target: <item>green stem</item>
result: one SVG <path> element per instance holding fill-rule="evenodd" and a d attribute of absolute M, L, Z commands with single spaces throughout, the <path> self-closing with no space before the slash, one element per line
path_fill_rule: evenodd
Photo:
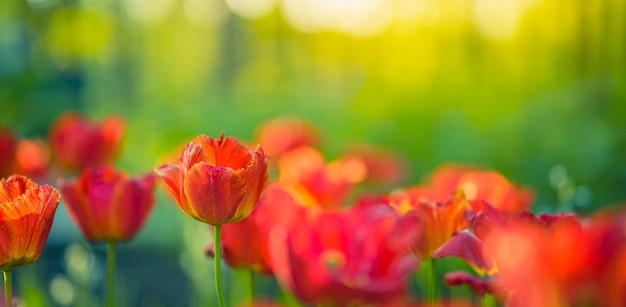
<path fill-rule="evenodd" d="M 428 301 L 430 306 L 436 306 L 437 291 L 436 282 L 436 274 L 435 259 L 431 258 L 429 262 L 430 263 L 430 267 L 428 271 L 429 272 L 428 277 Z"/>
<path fill-rule="evenodd" d="M 115 295 L 114 296 L 115 280 L 115 272 L 116 244 L 113 240 L 108 242 L 107 257 L 107 307 L 114 307 L 115 305 L 114 301 Z"/>
<path fill-rule="evenodd" d="M 4 275 L 5 295 L 5 306 L 9 306 L 9 307 L 13 306 L 12 301 L 12 270 L 10 269 L 6 271 L 4 271 Z"/>
<path fill-rule="evenodd" d="M 214 259 L 215 263 L 215 275 L 216 287 L 218 299 L 218 303 L 220 307 L 225 307 L 225 304 L 222 284 L 221 271 L 221 235 L 222 225 L 214 225 L 214 243 L 215 249 L 214 255 L 215 255 Z"/>
<path fill-rule="evenodd" d="M 241 275 L 242 277 L 242 281 L 246 288 L 246 291 L 244 301 L 244 305 L 247 306 L 251 306 L 253 305 L 254 297 L 254 273 L 252 269 L 244 269 Z"/>
<path fill-rule="evenodd" d="M 495 302 L 494 301 L 494 297 L 488 293 L 485 293 L 481 298 L 481 307 L 487 307 L 496 306 Z"/>

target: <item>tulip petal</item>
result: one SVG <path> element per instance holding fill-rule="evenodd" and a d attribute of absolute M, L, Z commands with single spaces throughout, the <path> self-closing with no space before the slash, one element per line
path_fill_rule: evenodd
<path fill-rule="evenodd" d="M 208 153 L 199 143 L 192 141 L 187 145 L 183 151 L 183 155 L 181 161 L 181 167 L 183 174 L 183 178 L 186 174 L 186 172 L 190 170 L 195 164 L 204 161 L 205 163 L 208 159 Z"/>
<path fill-rule="evenodd" d="M 86 238 L 90 241 L 96 240 L 98 236 L 95 232 L 94 228 L 96 228 L 94 220 L 91 211 L 90 204 L 87 197 L 76 180 L 65 181 L 61 179 L 59 182 L 59 186 L 64 198 L 64 202 L 68 209 L 68 213 L 71 219 L 79 226 Z"/>
<path fill-rule="evenodd" d="M 240 144 L 236 138 L 232 137 L 226 137 L 222 134 L 219 139 L 214 139 L 204 135 L 197 137 L 194 141 L 202 146 L 207 156 L 208 162 L 209 164 L 236 169 L 246 168 L 252 158 L 249 150 L 244 145 Z"/>
<path fill-rule="evenodd" d="M 479 277 L 468 273 L 464 271 L 454 271 L 446 274 L 444 278 L 445 283 L 450 286 L 455 286 L 467 284 L 478 296 L 483 297 L 487 293 L 495 293 L 494 286 L 490 284 L 490 282 Z"/>
<path fill-rule="evenodd" d="M 155 179 L 154 175 L 148 175 L 138 179 L 132 179 L 121 182 L 118 186 L 116 198 L 116 202 L 113 207 L 113 212 L 110 216 L 109 225 L 110 228 L 109 233 L 116 235 L 118 240 L 127 240 L 134 237 L 144 224 L 148 216 L 154 205 L 154 200 L 153 191 L 155 183 Z"/>
<path fill-rule="evenodd" d="M 189 214 L 196 219 L 213 225 L 231 222 L 238 220 L 234 215 L 244 196 L 246 185 L 240 176 L 231 168 L 215 166 L 210 165 L 205 162 L 198 162 L 188 172 L 184 182 L 184 192 L 189 204 L 190 210 Z"/>
<path fill-rule="evenodd" d="M 168 190 L 172 196 L 183 210 L 185 212 L 189 211 L 184 209 L 186 206 L 183 200 L 184 195 L 182 189 L 182 178 L 181 169 L 179 165 L 171 164 L 164 164 L 154 170 L 156 174 L 162 178 L 165 183 Z"/>
<path fill-rule="evenodd" d="M 457 233 L 434 252 L 433 253 L 433 258 L 441 258 L 453 256 L 458 257 L 464 260 L 474 268 L 481 276 L 486 275 L 490 276 L 495 274 L 497 271 L 493 253 L 490 248 L 472 233 L 468 230 L 464 230 Z"/>

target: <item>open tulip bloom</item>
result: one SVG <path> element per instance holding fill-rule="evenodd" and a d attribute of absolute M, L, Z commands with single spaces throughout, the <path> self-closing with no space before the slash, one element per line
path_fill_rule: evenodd
<path fill-rule="evenodd" d="M 215 262 L 216 283 L 219 305 L 224 306 L 224 301 L 221 282 L 221 225 L 238 221 L 248 216 L 255 208 L 262 192 L 268 181 L 267 158 L 260 146 L 255 150 L 250 150 L 233 137 L 225 137 L 223 133 L 218 139 L 203 135 L 198 136 L 186 146 L 177 164 L 164 164 L 154 171 L 163 178 L 169 191 L 183 212 L 192 218 L 214 226 Z"/>
<path fill-rule="evenodd" d="M 14 175 L 8 178 L 0 180 L 0 268 L 4 273 L 6 306 L 12 306 L 11 270 L 16 267 L 32 263 L 38 259 L 41 255 L 52 225 L 55 213 L 61 198 L 60 193 L 52 187 L 47 185 L 40 186 L 26 177 L 18 175 Z"/>

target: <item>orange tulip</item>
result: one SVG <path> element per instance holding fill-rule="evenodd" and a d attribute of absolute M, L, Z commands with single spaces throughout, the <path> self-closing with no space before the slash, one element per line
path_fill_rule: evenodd
<path fill-rule="evenodd" d="M 374 147 L 367 145 L 360 145 L 352 148 L 346 155 L 349 158 L 362 160 L 367 170 L 367 176 L 366 181 L 370 183 L 372 187 L 380 186 L 380 185 L 389 187 L 398 184 L 407 178 L 409 166 L 407 161 L 401 156 L 381 148 Z"/>
<path fill-rule="evenodd" d="M 138 232 L 145 222 L 154 205 L 153 191 L 155 186 L 155 176 L 150 174 L 140 178 L 128 178 L 127 175 L 108 165 L 101 168 L 85 170 L 78 179 L 74 179 L 67 181 L 60 180 L 60 188 L 64 196 L 71 218 L 80 228 L 87 240 L 94 242 L 105 242 L 130 241 Z"/>
<path fill-rule="evenodd" d="M 461 196 L 446 202 L 428 202 L 422 201 L 414 195 L 415 190 L 409 188 L 409 190 L 397 192 L 389 196 L 389 203 L 401 213 L 411 213 L 417 215 L 422 221 L 425 226 L 425 233 L 423 237 L 414 248 L 415 254 L 422 259 L 430 259 L 434 251 L 452 237 L 456 232 L 460 231 L 468 226 L 468 222 L 466 218 L 466 210 L 469 209 L 469 202 Z"/>
<path fill-rule="evenodd" d="M 351 192 L 366 178 L 367 170 L 365 163 L 360 159 L 354 158 L 340 159 L 327 163 L 320 152 L 310 147 L 302 146 L 282 155 L 279 161 L 279 181 L 280 181 L 294 188 L 305 206 L 328 208 L 337 208 L 346 205 Z"/>
<path fill-rule="evenodd" d="M 257 132 L 257 141 L 264 149 L 269 156 L 276 158 L 291 150 L 301 146 L 306 146 L 317 147 L 320 142 L 319 133 L 314 125 L 302 119 L 295 117 L 284 117 L 274 119 L 265 123 Z"/>
<path fill-rule="evenodd" d="M 254 209 L 264 188 L 268 181 L 267 159 L 261 147 L 256 150 L 249 150 L 234 137 L 225 137 L 223 133 L 218 140 L 205 135 L 199 136 L 190 142 L 184 149 L 178 164 L 164 164 L 154 171 L 163 178 L 169 191 L 183 212 L 195 219 L 213 225 L 220 225 L 238 221 L 249 215 Z"/>
<path fill-rule="evenodd" d="M 40 178 L 46 174 L 50 156 L 50 149 L 48 144 L 44 140 L 37 138 L 33 139 L 23 139 L 19 140 L 16 150 L 16 158 L 18 173 L 33 177 Z"/>
<path fill-rule="evenodd" d="M 55 212 L 61 197 L 58 191 L 49 185 L 40 186 L 26 177 L 19 175 L 14 175 L 8 178 L 0 180 L 0 270 L 7 271 L 15 267 L 32 263 L 40 257 L 53 222 Z"/>
<path fill-rule="evenodd" d="M 50 139 L 55 160 L 59 167 L 67 171 L 80 171 L 88 167 L 97 167 L 112 160 L 118 152 L 123 134 L 124 128 L 124 123 L 122 119 L 118 117 L 110 117 L 99 123 L 95 123 L 86 118 L 82 114 L 75 112 L 68 112 L 61 116 L 55 121 L 50 129 Z"/>

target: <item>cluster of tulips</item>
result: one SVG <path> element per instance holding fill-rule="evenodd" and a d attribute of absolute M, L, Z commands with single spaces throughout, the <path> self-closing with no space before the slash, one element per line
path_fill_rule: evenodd
<path fill-rule="evenodd" d="M 108 305 L 115 306 L 113 289 L 116 243 L 132 240 L 146 221 L 154 205 L 154 188 L 159 177 L 180 209 L 191 218 L 210 225 L 215 239 L 207 247 L 206 254 L 215 258 L 215 283 L 219 306 L 228 306 L 222 293 L 221 258 L 231 267 L 275 277 L 280 287 L 293 298 L 285 302 L 257 300 L 251 294 L 244 306 L 274 306 L 308 304 L 323 306 L 469 306 L 494 302 L 510 306 L 626 306 L 626 213 L 618 210 L 598 212 L 591 216 L 579 217 L 569 213 L 535 215 L 529 211 L 534 197 L 532 190 L 514 184 L 498 172 L 468 165 L 446 164 L 436 170 L 423 183 L 398 187 L 406 178 L 406 162 L 391 152 L 367 146 L 356 147 L 329 162 L 320 151 L 320 135 L 312 124 L 293 118 L 282 118 L 271 121 L 260 127 L 252 146 L 233 137 L 200 135 L 189 142 L 176 157 L 143 176 L 132 178 L 112 166 L 124 131 L 123 120 L 112 118 L 96 123 L 77 113 L 62 115 L 52 126 L 47 140 L 21 140 L 9 130 L 0 130 L 0 175 L 9 177 L 0 182 L 0 267 L 5 273 L 6 305 L 12 307 L 11 268 L 34 262 L 41 256 L 61 195 L 71 217 L 89 242 L 108 244 Z M 464 260 L 472 271 L 445 271 L 444 282 L 449 286 L 469 286 L 475 294 L 474 299 L 442 298 L 436 286 L 435 263 L 446 256 Z M 411 290 L 408 280 L 423 268 L 430 270 L 426 293 L 420 299 Z M 39 185 L 28 177 L 43 180 L 56 176 L 60 192 L 49 185 Z M 74 172 L 79 178 L 66 178 Z"/>

